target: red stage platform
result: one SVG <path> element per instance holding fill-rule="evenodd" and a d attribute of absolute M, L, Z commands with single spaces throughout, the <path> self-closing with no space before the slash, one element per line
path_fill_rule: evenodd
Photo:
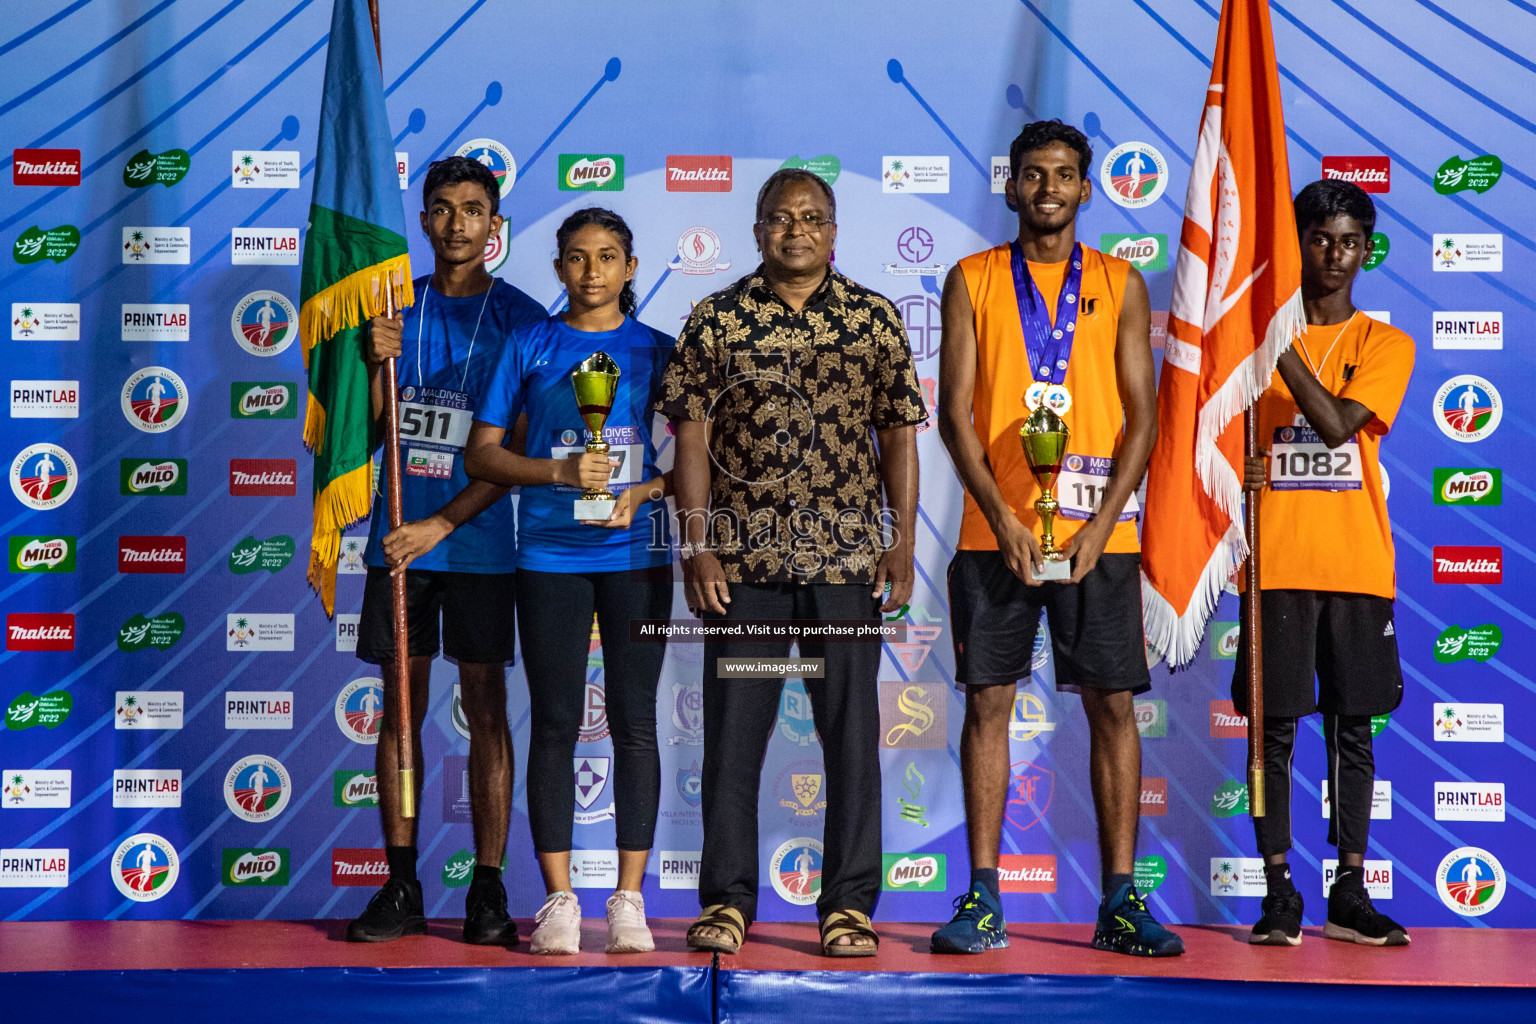
<path fill-rule="evenodd" d="M 433 921 L 429 935 L 374 946 L 345 943 L 343 921 L 131 922 L 20 922 L 0 925 L 0 1005 L 42 1012 L 14 1021 L 92 1019 L 109 1012 L 97 999 L 128 991 L 167 1000 L 164 1019 L 262 1020 L 348 1005 L 368 1020 L 421 1020 L 424 1013 L 462 1012 L 479 1002 L 530 1020 L 752 1020 L 844 1014 L 872 1020 L 971 1020 L 1006 1006 L 1033 1008 L 1029 1020 L 1221 1020 L 1229 1009 L 1245 1005 L 1244 1021 L 1284 1020 L 1322 1008 L 1374 1007 L 1371 1017 L 1393 1020 L 1536 1019 L 1536 935 L 1526 931 L 1483 929 L 1415 929 L 1411 947 L 1378 950 L 1331 941 L 1309 928 L 1301 948 L 1251 947 L 1242 928 L 1181 926 L 1189 952 L 1171 960 L 1137 960 L 1091 949 L 1087 925 L 1029 924 L 1011 927 L 1011 948 L 973 957 L 938 957 L 928 953 L 929 924 L 878 922 L 883 947 L 874 959 L 822 958 L 812 923 L 758 923 L 740 955 L 716 958 L 686 951 L 683 920 L 654 921 L 657 953 L 643 956 L 605 956 L 600 918 L 585 925 L 582 955 L 538 958 L 524 951 L 532 922 L 519 922 L 526 943 L 518 950 L 468 946 L 458 940 L 459 921 Z"/>

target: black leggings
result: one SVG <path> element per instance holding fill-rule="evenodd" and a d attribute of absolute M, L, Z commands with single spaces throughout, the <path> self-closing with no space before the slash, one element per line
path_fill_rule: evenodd
<path fill-rule="evenodd" d="M 1323 715 L 1330 806 L 1328 842 L 1342 853 L 1366 853 L 1374 786 L 1374 768 L 1370 716 Z M 1264 772 L 1266 816 L 1253 819 L 1259 853 L 1266 855 L 1284 854 L 1292 848 L 1291 811 L 1291 773 L 1298 718 L 1266 716 L 1264 724 Z"/>
<path fill-rule="evenodd" d="M 602 639 L 607 719 L 612 739 L 617 849 L 635 851 L 652 849 L 660 790 L 660 766 L 656 730 L 656 693 L 665 650 L 664 642 L 630 642 L 630 619 L 667 619 L 672 602 L 671 566 L 657 568 L 584 573 L 554 573 L 520 569 L 517 574 L 518 630 L 530 694 L 531 736 L 527 767 L 529 819 L 536 853 L 571 851 L 575 801 L 574 755 L 585 704 L 586 669 L 592 617 L 595 610 Z"/>

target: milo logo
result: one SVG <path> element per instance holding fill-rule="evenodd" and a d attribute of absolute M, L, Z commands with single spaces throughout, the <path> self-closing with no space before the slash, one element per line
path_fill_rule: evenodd
<path fill-rule="evenodd" d="M 187 494 L 186 472 L 187 460 L 178 458 L 160 460 L 124 459 L 120 461 L 120 494 L 127 495 L 171 496 Z"/>
<path fill-rule="evenodd" d="M 227 886 L 283 886 L 289 883 L 289 850 L 284 848 L 259 850 L 255 849 L 227 849 L 223 851 L 223 884 Z"/>
<path fill-rule="evenodd" d="M 72 536 L 51 537 L 25 536 L 12 536 L 10 540 L 10 571 L 25 573 L 73 573 L 76 567 L 76 539 Z"/>
<path fill-rule="evenodd" d="M 1138 732 L 1142 738 L 1158 738 L 1167 736 L 1167 718 L 1166 701 L 1159 699 L 1136 699 L 1133 706 Z"/>
<path fill-rule="evenodd" d="M 945 855 L 884 854 L 884 875 L 882 888 L 888 890 L 944 892 L 945 886 Z"/>
<path fill-rule="evenodd" d="M 1483 505 L 1488 506 L 1502 504 L 1502 474 L 1500 469 L 1473 469 L 1435 468 L 1433 476 L 1433 495 L 1435 504 Z"/>
<path fill-rule="evenodd" d="M 235 546 L 228 556 L 228 566 L 230 573 L 242 575 L 265 570 L 275 574 L 291 562 L 296 552 L 295 540 L 291 536 L 281 535 L 264 540 L 248 537 Z"/>
<path fill-rule="evenodd" d="M 231 417 L 238 419 L 260 418 L 277 419 L 292 419 L 296 417 L 296 385 L 289 382 L 258 382 L 243 381 L 231 383 Z"/>
<path fill-rule="evenodd" d="M 564 190 L 603 191 L 618 191 L 623 189 L 624 159 L 622 155 L 576 154 L 562 154 L 559 158 L 559 189 Z"/>
<path fill-rule="evenodd" d="M 1166 234 L 1102 234 L 1100 249 L 1104 252 L 1130 262 L 1140 270 L 1149 271 L 1159 271 L 1168 269 L 1167 238 Z"/>
<path fill-rule="evenodd" d="M 338 807 L 357 807 L 364 806 L 375 807 L 379 805 L 376 771 L 372 770 L 339 770 L 334 773 L 333 792 L 333 804 Z"/>

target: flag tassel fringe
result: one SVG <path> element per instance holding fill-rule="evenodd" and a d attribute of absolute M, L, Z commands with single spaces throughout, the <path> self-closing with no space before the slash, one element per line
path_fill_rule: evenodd
<path fill-rule="evenodd" d="M 300 331 L 305 366 L 308 367 L 311 350 L 344 329 L 356 327 L 364 320 L 385 314 L 387 309 L 398 310 L 415 303 L 408 254 L 403 253 L 353 273 L 315 294 L 303 303 L 300 313 Z M 393 292 L 391 305 L 386 298 L 386 289 Z"/>
<path fill-rule="evenodd" d="M 332 480 L 315 498 L 310 560 L 307 577 L 312 587 L 319 591 L 328 617 L 334 612 L 337 567 L 342 530 L 368 515 L 371 507 L 372 463 L 368 462 Z"/>
<path fill-rule="evenodd" d="M 1199 652 L 1209 620 L 1214 613 L 1222 591 L 1245 556 L 1246 546 L 1240 521 L 1233 521 L 1213 550 L 1191 595 L 1188 606 L 1180 613 L 1154 586 L 1143 572 L 1141 579 L 1144 632 L 1148 644 L 1172 668 L 1182 667 L 1192 661 Z"/>

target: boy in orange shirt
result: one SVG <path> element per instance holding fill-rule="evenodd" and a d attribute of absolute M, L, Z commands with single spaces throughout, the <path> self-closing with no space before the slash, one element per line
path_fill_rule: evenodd
<path fill-rule="evenodd" d="M 1264 781 L 1267 815 L 1253 820 L 1269 891 L 1250 939 L 1253 944 L 1300 945 L 1303 899 L 1293 885 L 1286 857 L 1291 844 L 1291 768 L 1298 718 L 1322 711 L 1330 802 L 1328 842 L 1339 849 L 1339 869 L 1328 899 L 1324 936 L 1367 945 L 1406 945 L 1410 940 L 1404 928 L 1375 910 L 1365 889 L 1363 867 L 1374 787 L 1371 717 L 1397 708 L 1403 689 L 1394 626 L 1395 573 L 1393 544 L 1379 462 L 1379 448 L 1404 398 L 1414 362 L 1414 342 L 1404 332 L 1366 316 L 1352 304 L 1352 283 L 1370 249 L 1376 209 L 1368 195 L 1353 183 L 1326 179 L 1306 186 L 1294 201 L 1302 255 L 1302 297 L 1309 329 L 1277 362 L 1278 376 L 1257 403 L 1258 432 L 1269 451 L 1246 463 L 1245 489 L 1259 494 L 1264 696 Z M 1244 634 L 1232 683 L 1233 701 L 1246 714 L 1246 638 Z"/>

